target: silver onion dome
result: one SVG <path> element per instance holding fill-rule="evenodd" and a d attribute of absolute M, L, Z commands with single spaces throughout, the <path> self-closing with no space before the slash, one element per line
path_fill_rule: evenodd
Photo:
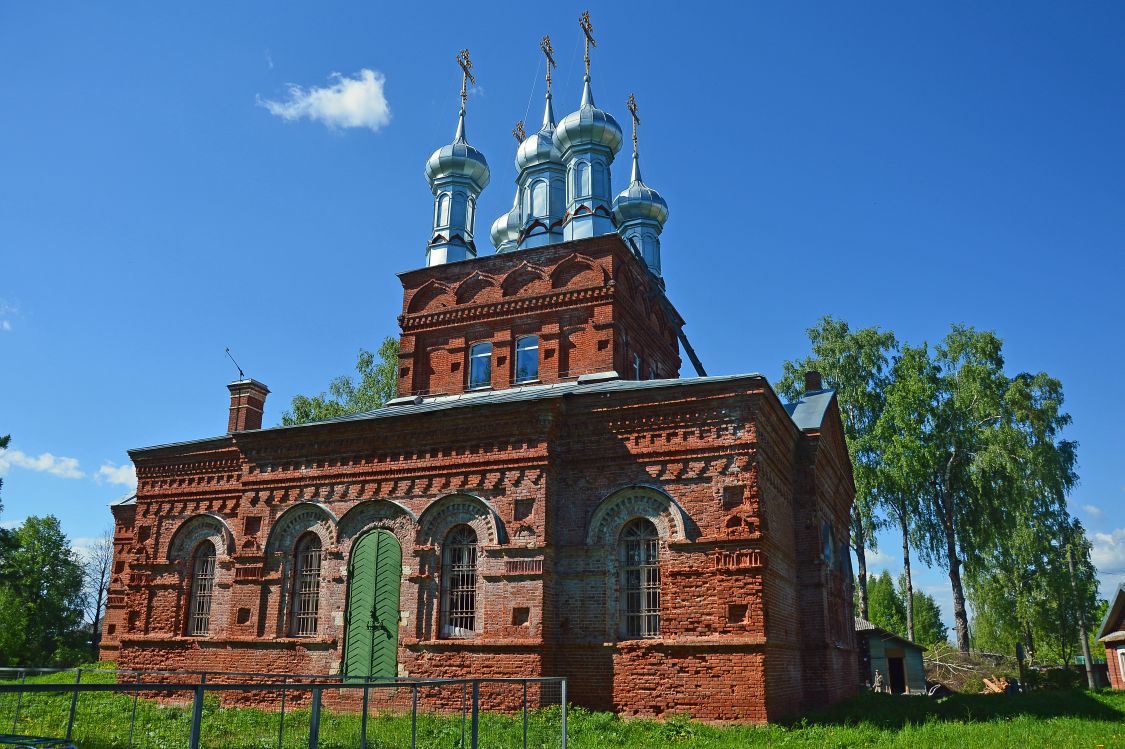
<path fill-rule="evenodd" d="M 622 129 L 611 114 L 595 106 L 591 89 L 589 75 L 585 75 L 584 88 L 580 109 L 566 116 L 556 128 L 553 139 L 555 146 L 561 154 L 565 154 L 571 147 L 590 144 L 603 146 L 615 154 L 620 150 L 623 138 Z"/>
<path fill-rule="evenodd" d="M 615 219 L 620 226 L 627 222 L 638 220 L 650 220 L 662 225 L 666 222 L 669 214 L 668 204 L 658 192 L 645 184 L 641 177 L 638 156 L 634 153 L 632 174 L 630 183 L 613 201 L 612 208 Z"/>
<path fill-rule="evenodd" d="M 490 169 L 483 153 L 467 143 L 465 136 L 465 109 L 461 108 L 456 134 L 453 142 L 438 149 L 426 160 L 425 175 L 432 189 L 436 180 L 450 176 L 462 176 L 471 180 L 475 183 L 478 193 L 486 187 L 490 179 Z"/>
<path fill-rule="evenodd" d="M 513 206 L 510 211 L 497 218 L 491 226 L 490 235 L 492 242 L 498 252 L 502 252 L 515 249 L 518 243 L 521 226 L 521 222 L 519 202 L 519 191 L 517 190 Z"/>
<path fill-rule="evenodd" d="M 551 96 L 548 91 L 546 99 L 543 124 L 538 132 L 534 133 L 523 140 L 518 147 L 515 164 L 518 172 L 522 172 L 527 169 L 548 162 L 561 163 L 561 155 L 553 140 L 555 125 Z"/>

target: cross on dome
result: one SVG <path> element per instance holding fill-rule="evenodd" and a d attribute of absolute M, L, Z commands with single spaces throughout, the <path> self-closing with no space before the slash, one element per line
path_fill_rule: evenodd
<path fill-rule="evenodd" d="M 585 51 L 584 55 L 585 69 L 585 73 L 587 77 L 589 76 L 590 64 L 590 46 L 596 47 L 596 41 L 593 36 L 593 28 L 590 19 L 589 10 L 581 12 L 580 21 L 580 25 L 585 37 Z"/>

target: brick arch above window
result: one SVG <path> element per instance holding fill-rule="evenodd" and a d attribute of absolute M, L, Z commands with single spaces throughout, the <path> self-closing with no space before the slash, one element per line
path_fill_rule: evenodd
<path fill-rule="evenodd" d="M 479 544 L 494 545 L 507 543 L 506 531 L 503 523 L 494 507 L 484 499 L 472 494 L 461 492 L 441 497 L 430 504 L 421 514 L 418 519 L 418 540 L 421 545 L 440 545 L 451 528 L 461 524 L 468 525 L 476 532 Z"/>
<path fill-rule="evenodd" d="M 586 545 L 612 546 L 616 544 L 621 528 L 630 521 L 637 518 L 645 518 L 654 524 L 663 542 L 688 541 L 688 530 L 692 525 L 685 511 L 674 499 L 659 489 L 641 486 L 634 486 L 618 490 L 604 498 L 595 509 L 587 526 Z"/>
<path fill-rule="evenodd" d="M 230 556 L 234 549 L 234 536 L 229 526 L 221 517 L 212 513 L 204 513 L 187 518 L 173 533 L 169 544 L 167 557 L 169 561 L 186 561 L 200 543 L 206 540 L 212 541 L 218 558 Z"/>
<path fill-rule="evenodd" d="M 267 556 L 280 552 L 292 553 L 298 538 L 307 532 L 312 532 L 320 538 L 322 548 L 327 548 L 335 543 L 337 519 L 333 513 L 320 503 L 304 501 L 296 504 L 284 511 L 273 523 L 266 542 L 265 551 Z"/>

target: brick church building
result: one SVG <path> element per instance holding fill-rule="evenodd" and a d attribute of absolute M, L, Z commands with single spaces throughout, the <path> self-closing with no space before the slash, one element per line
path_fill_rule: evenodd
<path fill-rule="evenodd" d="M 566 676 L 573 703 L 630 715 L 657 716 L 673 710 L 704 719 L 766 721 L 848 697 L 858 682 L 847 537 L 854 487 L 836 399 L 810 372 L 803 397 L 784 404 L 761 374 L 680 377 L 684 321 L 665 293 L 658 238 L 669 213 L 664 199 L 640 178 L 634 106 L 632 174 L 626 189 L 612 196 L 610 167 L 624 137 L 614 117 L 593 103 L 588 54 L 580 109 L 556 123 L 549 85 L 542 127 L 518 145 L 515 205 L 491 226 L 496 253 L 478 254 L 474 236 L 476 199 L 489 182 L 488 162 L 466 139 L 464 90 L 455 138 L 426 162 L 435 210 L 425 267 L 404 272 L 397 398 L 375 411 L 296 426 L 262 428 L 268 388 L 252 378 L 231 383 L 226 434 L 130 451 L 138 477 L 136 496 L 113 506 L 116 552 L 101 654 L 125 668 L 344 674 L 375 677 Z"/>

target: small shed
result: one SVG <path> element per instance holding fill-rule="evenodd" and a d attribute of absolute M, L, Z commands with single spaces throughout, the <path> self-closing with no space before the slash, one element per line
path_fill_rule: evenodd
<path fill-rule="evenodd" d="M 1105 618 L 1097 634 L 1097 640 L 1105 645 L 1106 649 L 1108 671 L 1110 684 L 1112 688 L 1125 691 L 1125 584 L 1121 584 L 1112 598 Z"/>
<path fill-rule="evenodd" d="M 867 689 L 873 688 L 878 671 L 883 690 L 892 694 L 926 694 L 923 654 L 925 648 L 907 639 L 885 630 L 862 618 L 855 617 L 855 628 L 860 660 L 860 677 L 865 681 Z"/>

